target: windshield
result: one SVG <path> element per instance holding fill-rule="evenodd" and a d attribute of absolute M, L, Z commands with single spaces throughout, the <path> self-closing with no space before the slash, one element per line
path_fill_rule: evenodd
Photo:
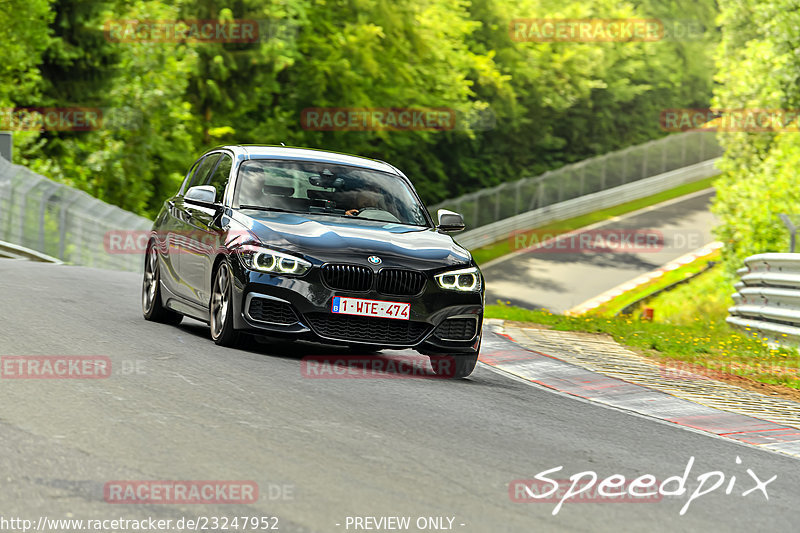
<path fill-rule="evenodd" d="M 407 183 L 399 177 L 386 173 L 355 167 L 303 161 L 250 160 L 241 164 L 238 175 L 238 181 L 234 205 L 242 209 L 258 209 L 293 212 L 302 214 L 336 216 L 420 226 L 429 226 L 423 206 L 418 200 Z"/>

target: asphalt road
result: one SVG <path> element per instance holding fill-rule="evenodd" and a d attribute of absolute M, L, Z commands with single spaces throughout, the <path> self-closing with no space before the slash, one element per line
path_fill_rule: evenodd
<path fill-rule="evenodd" d="M 638 230 L 646 245 L 612 251 L 600 251 L 596 248 L 578 245 L 567 252 L 560 252 L 557 248 L 533 249 L 507 256 L 482 267 L 487 283 L 486 301 L 491 304 L 499 300 L 527 308 L 544 308 L 558 312 L 563 312 L 636 277 L 659 267 L 712 241 L 711 230 L 715 224 L 715 218 L 707 209 L 714 192 L 710 190 L 650 207 L 631 216 L 624 216 L 593 227 L 592 237 L 632 237 Z M 646 246 L 647 235 L 658 236 L 659 246 Z M 530 246 L 532 239 L 520 241 L 522 248 Z M 537 242 L 546 236 L 537 236 Z"/>
<path fill-rule="evenodd" d="M 568 397 L 480 366 L 470 379 L 451 382 L 437 379 L 308 379 L 301 372 L 303 355 L 338 353 L 333 349 L 311 344 L 257 344 L 242 350 L 219 348 L 209 340 L 207 328 L 194 321 L 175 327 L 144 322 L 139 307 L 139 275 L 0 259 L 0 355 L 104 355 L 112 361 L 111 377 L 93 380 L 0 379 L 0 513 L 1 517 L 94 519 L 199 516 L 278 516 L 280 531 L 355 531 L 345 527 L 347 516 L 411 516 L 454 517 L 453 530 L 466 532 L 591 531 L 796 531 L 800 513 L 800 469 L 797 460 Z M 649 473 L 661 480 L 683 473 L 690 456 L 696 459 L 688 482 L 690 492 L 696 488 L 698 474 L 717 470 L 737 480 L 730 496 L 721 488 L 694 501 L 684 516 L 679 514 L 689 495 L 666 498 L 657 503 L 567 503 L 555 517 L 553 503 L 514 503 L 509 499 L 508 483 L 562 465 L 555 479 L 592 469 L 601 479 L 619 473 L 629 478 Z M 104 501 L 103 486 L 111 480 L 254 480 L 262 491 L 258 502 L 247 505 L 112 504 Z M 778 476 L 768 487 L 768 502 L 759 491 L 741 496 L 752 484 L 747 468 L 763 479 Z M 387 359 L 405 355 L 386 351 Z"/>

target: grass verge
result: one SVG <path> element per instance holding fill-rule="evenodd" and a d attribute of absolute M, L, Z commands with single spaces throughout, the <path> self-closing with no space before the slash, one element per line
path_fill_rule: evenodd
<path fill-rule="evenodd" d="M 555 236 L 564 233 L 617 216 L 631 212 L 698 191 L 711 187 L 715 177 L 711 177 L 699 181 L 684 185 L 650 196 L 584 215 L 553 223 L 536 229 Z M 493 244 L 471 250 L 473 256 L 479 265 L 484 264 L 492 260 L 508 254 L 514 251 L 510 239 L 506 238 Z"/>
<path fill-rule="evenodd" d="M 750 381 L 793 389 L 793 399 L 800 399 L 800 377 L 798 373 L 800 358 L 796 350 L 785 348 L 772 348 L 762 339 L 731 329 L 717 314 L 696 316 L 686 322 L 686 316 L 680 317 L 685 323 L 646 322 L 630 317 L 572 316 L 555 314 L 545 310 L 530 310 L 498 304 L 486 306 L 485 317 L 530 323 L 558 330 L 608 334 L 621 344 L 646 357 L 654 359 L 670 368 L 681 368 L 690 369 L 694 372 L 708 370 L 707 375 L 727 381 Z"/>
<path fill-rule="evenodd" d="M 709 254 L 698 258 L 692 262 L 667 272 L 660 276 L 618 296 L 604 303 L 586 314 L 608 317 L 617 315 L 624 309 L 634 303 L 650 296 L 675 284 L 697 275 L 708 268 L 709 264 L 719 261 L 721 254 L 718 249 Z M 648 300 L 647 307 L 653 307 Z"/>
<path fill-rule="evenodd" d="M 735 281 L 726 271 L 722 264 L 718 264 L 710 270 L 699 275 L 688 283 L 658 295 L 648 301 L 647 306 L 654 309 L 654 320 L 657 322 L 676 325 L 692 324 L 701 316 L 717 322 L 724 322 L 728 314 L 727 309 L 733 305 L 732 295 L 734 291 L 733 285 Z M 696 296 L 702 294 L 702 299 Z"/>

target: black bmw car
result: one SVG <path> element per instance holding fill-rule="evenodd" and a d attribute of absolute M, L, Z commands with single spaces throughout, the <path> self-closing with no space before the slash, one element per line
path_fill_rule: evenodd
<path fill-rule="evenodd" d="M 310 149 L 250 145 L 221 147 L 207 152 L 192 166 L 177 194 L 168 199 L 156 220 L 146 250 L 143 289 L 143 313 L 147 320 L 177 324 L 185 315 L 209 323 L 212 338 L 218 345 L 235 346 L 242 333 L 298 338 L 371 350 L 412 348 L 429 356 L 435 373 L 455 377 L 468 376 L 475 367 L 480 349 L 484 302 L 483 276 L 469 253 L 446 233 L 465 229 L 462 216 L 442 209 L 435 224 L 408 178 L 391 164 L 370 159 Z"/>

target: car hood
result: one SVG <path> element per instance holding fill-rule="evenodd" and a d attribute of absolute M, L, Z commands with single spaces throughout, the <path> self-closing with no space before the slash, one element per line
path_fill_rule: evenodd
<path fill-rule="evenodd" d="M 423 269 L 460 265 L 470 262 L 471 257 L 468 251 L 453 241 L 449 235 L 440 233 L 434 229 L 382 222 L 321 216 L 317 217 L 288 213 L 250 212 L 246 215 L 240 212 L 234 212 L 233 218 L 252 232 L 266 246 L 297 254 L 319 263 L 334 262 L 368 264 L 367 258 L 374 255 L 381 259 L 381 266 L 400 266 Z"/>

